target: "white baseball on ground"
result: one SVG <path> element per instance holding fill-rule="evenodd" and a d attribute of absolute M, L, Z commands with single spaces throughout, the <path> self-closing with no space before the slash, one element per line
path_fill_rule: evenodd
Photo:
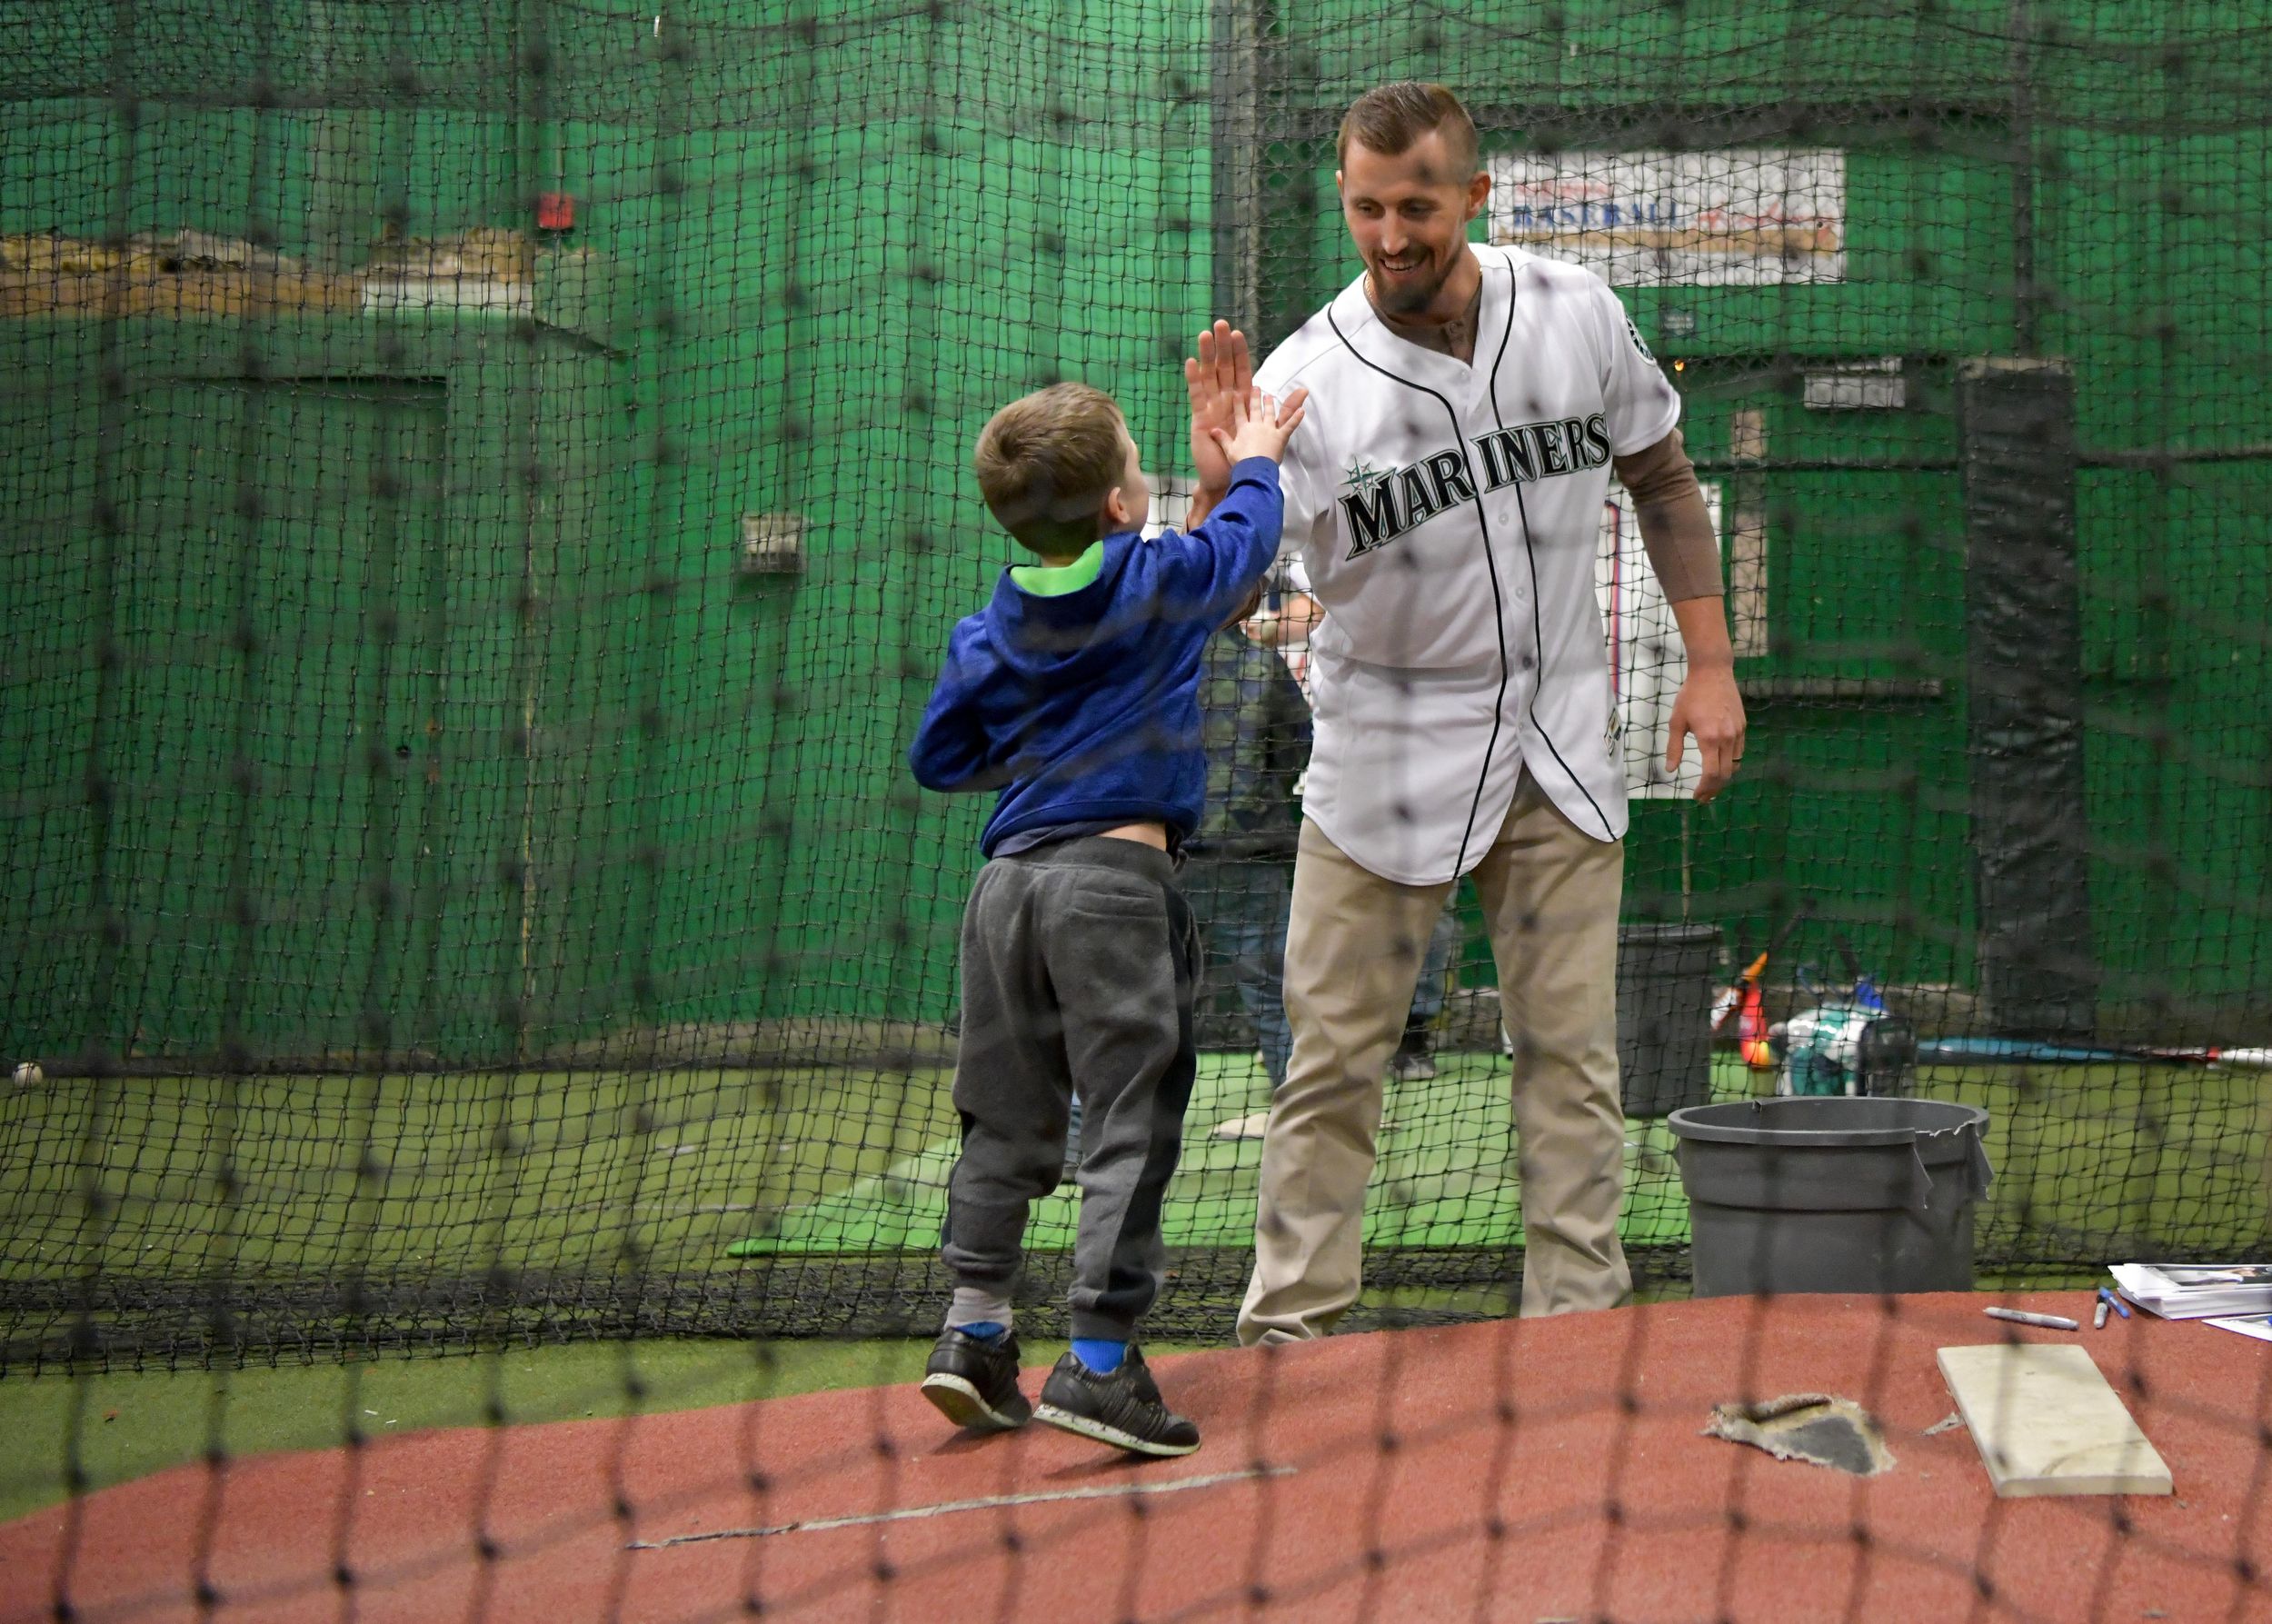
<path fill-rule="evenodd" d="M 14 1068 L 13 1080 L 16 1088 L 30 1088 L 39 1086 L 44 1081 L 44 1071 L 36 1062 L 25 1061 L 18 1064 Z"/>

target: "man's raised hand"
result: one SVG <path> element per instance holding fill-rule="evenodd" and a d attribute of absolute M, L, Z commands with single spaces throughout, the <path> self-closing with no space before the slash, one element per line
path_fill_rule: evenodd
<path fill-rule="evenodd" d="M 1246 336 L 1221 319 L 1198 337 L 1195 357 L 1186 359 L 1184 369 L 1191 413 L 1191 445 L 1200 493 L 1210 504 L 1228 489 L 1231 467 L 1212 431 L 1231 428 L 1235 405 L 1245 399 L 1252 385 L 1252 365 Z"/>

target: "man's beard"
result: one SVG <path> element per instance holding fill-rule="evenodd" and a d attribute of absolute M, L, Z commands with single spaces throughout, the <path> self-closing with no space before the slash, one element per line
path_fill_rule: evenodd
<path fill-rule="evenodd" d="M 1423 283 L 1406 280 L 1392 281 L 1384 274 L 1376 274 L 1372 280 L 1376 299 L 1386 313 L 1406 318 L 1417 316 L 1426 312 L 1448 280 L 1456 262 L 1448 259 L 1434 277 Z"/>

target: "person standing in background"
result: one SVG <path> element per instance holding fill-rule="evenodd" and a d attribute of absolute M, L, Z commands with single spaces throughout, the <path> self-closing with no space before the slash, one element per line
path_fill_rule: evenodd
<path fill-rule="evenodd" d="M 1688 676 L 1668 719 L 1669 771 L 1692 738 L 1704 761 L 1697 798 L 1709 800 L 1734 774 L 1745 738 L 1710 519 L 1677 430 L 1681 402 L 1609 285 L 1585 268 L 1467 239 L 1491 187 L 1471 118 L 1443 85 L 1401 83 L 1368 92 L 1351 106 L 1339 132 L 1337 192 L 1364 272 L 1271 355 L 1256 376 L 1266 392 L 1310 389 L 1309 429 L 1280 467 L 1286 547 L 1297 550 L 1321 617 L 1308 642 L 1315 737 L 1298 845 L 1284 982 L 1295 1049 L 1266 1126 L 1252 1276 L 1238 1325 L 1245 1344 L 1324 1336 L 1361 1291 L 1362 1222 L 1389 1065 L 1408 1016 L 1429 938 L 1461 875 L 1474 875 L 1514 1051 L 1511 1080 L 1526 1247 L 1521 1311 L 1531 1316 L 1621 1303 L 1631 1285 L 1619 1235 L 1624 1130 L 1615 1044 L 1616 944 L 1627 813 L 1595 584 L 1599 515 L 1613 468 L 1625 486 L 1688 656 Z"/>

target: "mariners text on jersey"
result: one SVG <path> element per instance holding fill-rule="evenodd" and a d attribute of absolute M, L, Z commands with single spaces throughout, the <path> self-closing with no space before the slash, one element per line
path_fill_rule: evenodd
<path fill-rule="evenodd" d="M 1354 463 L 1344 475 L 1348 491 L 1339 498 L 1351 540 L 1347 555 L 1350 560 L 1389 543 L 1439 513 L 1476 497 L 1470 464 L 1460 451 L 1447 448 L 1399 468 L 1382 470 Z M 1472 443 L 1480 463 L 1485 493 L 1548 477 L 1601 467 L 1612 460 L 1609 431 L 1603 413 L 1529 423 L 1477 435 Z"/>
<path fill-rule="evenodd" d="M 1324 612 L 1309 640 L 1314 737 L 1302 814 L 1355 862 L 1400 884 L 1440 884 L 1468 870 L 1489 848 L 1525 777 L 1534 777 L 1565 818 L 1596 840 L 1616 841 L 1627 828 L 1622 763 L 1607 744 L 1614 712 L 1596 583 L 1602 511 L 1614 461 L 1656 445 L 1677 425 L 1680 401 L 1667 374 L 1645 355 L 1619 297 L 1592 272 L 1504 244 L 1473 244 L 1481 285 L 1474 355 L 1467 361 L 1407 341 L 1380 320 L 1360 274 L 1257 368 L 1257 384 L 1281 398 L 1297 384 L 1309 389 L 1310 412 L 1280 468 L 1288 543 L 1300 549 L 1309 591 Z"/>

